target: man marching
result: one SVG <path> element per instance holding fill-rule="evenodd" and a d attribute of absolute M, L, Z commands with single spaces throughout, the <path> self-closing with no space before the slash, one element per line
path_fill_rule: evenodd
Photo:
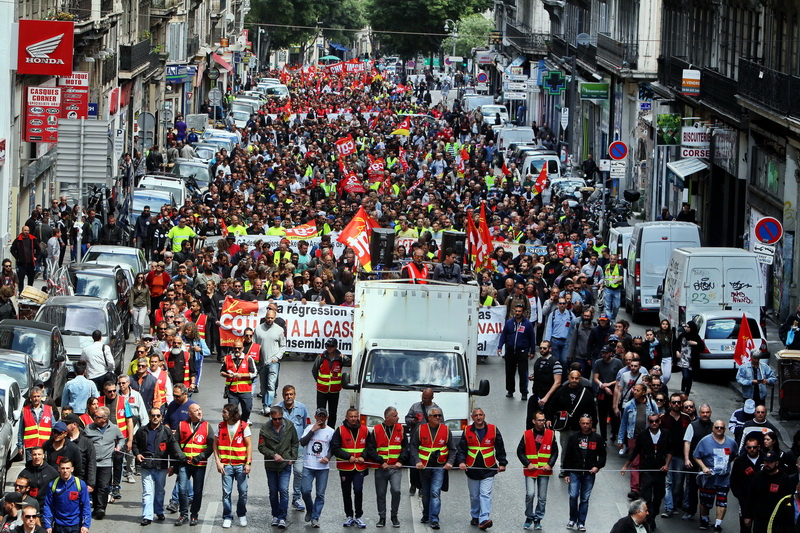
<path fill-rule="evenodd" d="M 533 428 L 525 431 L 517 449 L 517 456 L 524 467 L 526 494 L 526 520 L 523 527 L 529 530 L 532 524 L 535 530 L 542 530 L 541 521 L 544 517 L 549 479 L 552 474 L 552 468 L 555 464 L 558 457 L 558 446 L 554 436 L 554 431 L 545 427 L 546 418 L 542 411 L 537 411 L 532 418 Z M 538 497 L 535 512 L 533 506 L 534 497 L 538 490 Z"/>

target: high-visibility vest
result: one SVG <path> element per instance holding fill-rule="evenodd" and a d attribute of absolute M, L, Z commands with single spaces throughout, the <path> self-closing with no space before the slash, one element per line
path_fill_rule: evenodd
<path fill-rule="evenodd" d="M 126 404 L 124 400 L 121 396 L 117 395 L 114 406 L 113 407 L 106 404 L 106 400 L 105 396 L 98 397 L 98 405 L 108 407 L 111 412 L 112 420 L 119 428 L 124 438 L 128 438 L 127 417 L 125 416 L 126 408 L 125 410 Z"/>
<path fill-rule="evenodd" d="M 410 279 L 412 283 L 419 284 L 427 284 L 428 272 L 427 265 L 423 264 L 423 270 L 419 274 L 413 265 L 413 263 L 409 263 L 402 268 L 409 273 L 408 279 Z"/>
<path fill-rule="evenodd" d="M 361 424 L 358 429 L 356 440 L 353 439 L 352 432 L 344 425 L 338 427 L 337 430 L 341 434 L 342 450 L 348 453 L 353 457 L 361 457 L 365 449 L 368 430 L 366 425 Z M 337 459 L 337 469 L 344 471 L 364 471 L 369 466 L 365 463 L 354 463 L 347 460 Z"/>
<path fill-rule="evenodd" d="M 260 360 L 260 344 L 253 342 L 250 346 L 245 357 L 252 358 L 257 364 Z"/>
<path fill-rule="evenodd" d="M 402 449 L 402 442 L 404 433 L 403 426 L 398 423 L 393 426 L 391 435 L 386 434 L 386 427 L 382 424 L 374 425 L 373 432 L 376 443 L 376 448 L 377 452 L 386 463 L 393 465 L 398 462 Z M 377 467 L 381 465 L 373 465 Z"/>
<path fill-rule="evenodd" d="M 326 197 L 328 197 L 332 196 L 336 189 L 336 184 L 332 183 L 329 184 L 325 182 L 324 182 L 320 185 Z"/>
<path fill-rule="evenodd" d="M 79 415 L 80 419 L 85 427 L 86 427 L 93 422 L 93 420 L 92 416 L 86 413 Z"/>
<path fill-rule="evenodd" d="M 341 360 L 332 361 L 324 357 L 318 371 L 317 384 L 317 391 L 323 393 L 339 393 L 342 387 L 342 370 L 343 366 Z"/>
<path fill-rule="evenodd" d="M 473 429 L 472 425 L 466 427 L 464 431 L 464 435 L 467 445 L 467 455 L 465 463 L 468 467 L 474 466 L 477 456 L 481 455 L 485 467 L 490 468 L 496 466 L 495 452 L 496 426 L 492 424 L 487 424 L 486 434 L 482 440 L 479 440 L 477 434 Z"/>
<path fill-rule="evenodd" d="M 43 446 L 49 439 L 52 433 L 53 419 L 53 415 L 52 406 L 42 404 L 42 414 L 39 422 L 37 423 L 31 406 L 25 406 L 23 410 L 23 421 L 24 425 L 23 440 L 23 446 L 25 450 L 36 446 Z"/>
<path fill-rule="evenodd" d="M 232 440 L 228 430 L 228 424 L 224 421 L 219 423 L 218 434 L 218 448 L 221 461 L 226 464 L 235 465 L 245 464 L 247 460 L 247 451 L 244 434 L 245 422 L 240 421 Z"/>
<path fill-rule="evenodd" d="M 608 288 L 615 289 L 621 286 L 621 282 L 613 283 L 612 284 L 612 280 L 620 275 L 619 270 L 619 264 L 617 263 L 612 271 L 610 264 L 606 266 L 605 271 L 605 286 Z"/>
<path fill-rule="evenodd" d="M 206 421 L 201 421 L 196 432 L 192 433 L 190 421 L 180 421 L 179 426 L 179 444 L 185 455 L 190 460 L 206 450 L 209 445 L 208 439 L 209 433 L 209 423 Z M 199 461 L 198 465 L 203 466 L 207 464 L 207 461 Z"/>
<path fill-rule="evenodd" d="M 167 381 L 167 373 L 162 369 L 156 377 L 156 386 L 154 391 L 153 408 L 160 408 L 166 403 Z"/>
<path fill-rule="evenodd" d="M 205 339 L 206 337 L 207 318 L 208 318 L 206 314 L 200 314 L 195 324 L 197 328 L 200 338 Z"/>
<path fill-rule="evenodd" d="M 552 445 L 554 437 L 554 432 L 549 429 L 545 429 L 543 438 L 540 446 L 537 450 L 534 432 L 532 429 L 524 432 L 525 453 L 526 457 L 536 468 L 532 470 L 525 469 L 523 472 L 526 477 L 551 476 L 553 471 L 544 471 L 543 468 L 547 465 L 551 455 Z"/>
<path fill-rule="evenodd" d="M 184 363 L 183 382 L 185 386 L 190 387 L 191 383 L 189 365 L 190 352 L 185 346 L 183 349 Z M 170 351 L 164 351 L 163 354 L 168 368 L 175 368 L 175 362 Z"/>
<path fill-rule="evenodd" d="M 449 450 L 448 446 L 449 434 L 449 429 L 444 424 L 440 424 L 437 429 L 434 437 L 431 434 L 430 424 L 426 424 L 419 426 L 419 438 L 420 442 L 419 449 L 419 458 L 422 463 L 426 467 L 431 455 L 435 452 L 439 451 L 439 456 L 438 460 L 439 464 L 445 464 L 449 457 Z"/>
<path fill-rule="evenodd" d="M 231 392 L 238 393 L 245 393 L 252 392 L 252 379 L 248 378 L 228 378 L 226 383 L 229 387 Z M 225 368 L 227 372 L 242 374 L 249 374 L 249 360 L 247 357 L 243 357 L 238 365 L 238 366 L 234 363 L 232 355 L 227 355 L 225 358 Z"/>

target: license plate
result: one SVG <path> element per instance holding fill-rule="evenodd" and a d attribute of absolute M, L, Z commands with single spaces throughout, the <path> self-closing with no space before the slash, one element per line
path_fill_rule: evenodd
<path fill-rule="evenodd" d="M 735 345 L 723 345 L 722 348 L 723 351 L 727 352 L 731 352 L 735 351 Z"/>
<path fill-rule="evenodd" d="M 650 298 L 647 297 L 643 298 L 643 304 L 646 305 L 658 305 L 661 301 L 657 298 Z"/>

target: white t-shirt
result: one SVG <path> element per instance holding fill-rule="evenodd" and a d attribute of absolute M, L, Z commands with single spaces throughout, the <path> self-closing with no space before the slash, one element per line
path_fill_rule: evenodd
<path fill-rule="evenodd" d="M 326 426 L 322 429 L 315 431 L 311 439 L 305 447 L 305 451 L 303 459 L 303 467 L 315 470 L 329 469 L 330 463 L 321 463 L 320 460 L 325 457 L 329 457 L 330 453 L 330 442 L 334 433 L 334 429 Z M 311 424 L 304 429 L 303 436 L 307 435 L 315 425 Z"/>
<path fill-rule="evenodd" d="M 233 440 L 235 436 L 239 426 L 239 421 L 232 425 L 227 423 L 227 427 L 229 435 L 229 440 Z M 245 425 L 243 432 L 243 438 L 251 437 L 251 432 L 250 425 Z"/>

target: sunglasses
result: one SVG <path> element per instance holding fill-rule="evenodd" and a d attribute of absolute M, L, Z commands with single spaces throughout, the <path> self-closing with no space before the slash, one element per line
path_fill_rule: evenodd
<path fill-rule="evenodd" d="M 161 418 L 163 415 L 159 413 L 157 414 L 150 414 L 150 417 L 153 418 Z"/>
<path fill-rule="evenodd" d="M 754 450 L 759 448 L 759 446 L 757 445 L 755 446 L 745 446 L 745 450 L 746 449 Z"/>
<path fill-rule="evenodd" d="M 14 488 L 24 489 L 29 487 L 26 485 L 14 484 Z"/>
<path fill-rule="evenodd" d="M 724 430 L 726 428 L 723 426 L 714 426 L 713 429 L 720 429 Z"/>
<path fill-rule="evenodd" d="M 38 518 L 39 515 L 38 514 L 26 515 L 28 514 L 22 516 L 24 517 L 22 518 L 27 519 L 34 519 Z"/>
<path fill-rule="evenodd" d="M 274 421 L 279 421 L 283 420 L 283 417 L 272 417 L 270 418 Z"/>
<path fill-rule="evenodd" d="M 440 417 L 438 418 L 442 417 L 442 414 L 432 414 L 428 416 L 433 417 Z"/>

